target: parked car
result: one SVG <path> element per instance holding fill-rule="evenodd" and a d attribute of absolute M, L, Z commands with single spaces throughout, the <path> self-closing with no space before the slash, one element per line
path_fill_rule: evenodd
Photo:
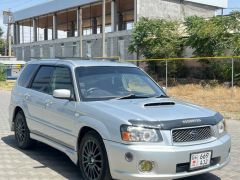
<path fill-rule="evenodd" d="M 132 180 L 141 179 L 173 179 L 196 175 L 223 168 L 230 160 L 231 139 L 225 128 L 225 122 L 222 115 L 211 110 L 188 103 L 175 100 L 167 96 L 163 89 L 155 82 L 141 69 L 130 63 L 114 62 L 103 60 L 68 60 L 55 59 L 51 60 L 37 60 L 29 62 L 25 66 L 12 91 L 9 113 L 11 129 L 15 132 L 16 144 L 24 150 L 32 146 L 35 140 L 45 143 L 67 154 L 74 163 L 79 166 L 84 179 L 89 180 L 124 179 Z"/>

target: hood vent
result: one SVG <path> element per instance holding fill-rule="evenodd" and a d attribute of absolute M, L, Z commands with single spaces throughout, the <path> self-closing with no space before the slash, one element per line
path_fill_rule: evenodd
<path fill-rule="evenodd" d="M 155 103 L 148 103 L 143 105 L 146 107 L 159 106 L 164 106 L 171 105 L 175 105 L 175 102 L 157 102 Z"/>

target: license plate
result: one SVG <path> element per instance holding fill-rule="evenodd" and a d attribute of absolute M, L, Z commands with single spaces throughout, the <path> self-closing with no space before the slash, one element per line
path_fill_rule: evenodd
<path fill-rule="evenodd" d="M 207 151 L 207 152 L 196 153 L 192 153 L 190 156 L 190 170 L 200 169 L 202 168 L 209 167 L 210 165 L 210 164 L 212 153 L 211 151 Z"/>

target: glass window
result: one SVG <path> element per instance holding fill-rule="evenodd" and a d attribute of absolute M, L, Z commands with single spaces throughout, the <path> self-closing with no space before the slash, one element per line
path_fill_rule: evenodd
<path fill-rule="evenodd" d="M 133 67 L 121 67 L 80 67 L 76 69 L 76 76 L 78 80 L 78 85 L 80 89 L 82 99 L 86 101 L 107 100 L 126 96 L 133 95 L 140 98 L 147 98 L 161 96 L 161 95 L 165 96 L 165 94 L 144 72 L 137 68 Z"/>
<path fill-rule="evenodd" d="M 23 70 L 18 79 L 18 85 L 24 87 L 28 87 L 30 82 L 32 78 L 32 77 L 36 71 L 38 67 L 38 65 L 34 64 L 30 64 L 26 66 Z"/>
<path fill-rule="evenodd" d="M 71 94 L 74 94 L 74 90 L 72 82 L 71 72 L 70 69 L 69 69 L 65 67 L 56 67 L 53 73 L 52 83 L 51 86 L 52 86 L 51 88 L 53 91 L 57 89 L 66 89 L 71 91 Z"/>
<path fill-rule="evenodd" d="M 39 70 L 36 76 L 33 81 L 31 88 L 32 89 L 45 93 L 50 94 L 52 94 L 52 90 L 50 84 L 53 72 L 54 72 L 55 67 L 47 66 L 42 66 Z"/>

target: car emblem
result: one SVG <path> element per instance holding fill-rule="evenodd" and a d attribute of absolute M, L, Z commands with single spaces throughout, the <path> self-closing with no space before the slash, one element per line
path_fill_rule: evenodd
<path fill-rule="evenodd" d="M 198 134 L 199 133 L 195 130 L 191 130 L 193 131 L 189 131 L 191 132 L 189 133 L 192 138 L 196 138 Z"/>
<path fill-rule="evenodd" d="M 187 124 L 193 123 L 197 123 L 201 122 L 201 119 L 191 119 L 187 120 L 183 120 L 182 123 Z"/>

